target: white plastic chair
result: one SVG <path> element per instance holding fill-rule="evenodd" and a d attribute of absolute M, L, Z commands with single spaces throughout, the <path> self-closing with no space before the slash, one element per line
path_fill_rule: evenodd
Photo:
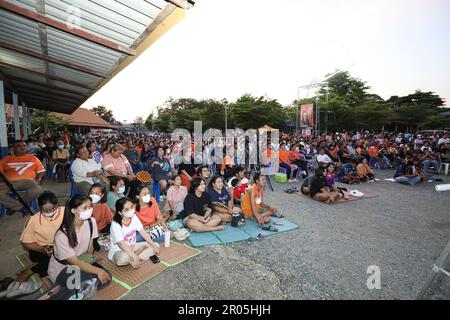
<path fill-rule="evenodd" d="M 448 174 L 450 168 L 450 164 L 448 163 L 441 163 L 440 165 L 439 172 L 439 174 L 444 166 L 445 170 L 444 168 L 445 171 L 445 175 L 449 175 Z"/>

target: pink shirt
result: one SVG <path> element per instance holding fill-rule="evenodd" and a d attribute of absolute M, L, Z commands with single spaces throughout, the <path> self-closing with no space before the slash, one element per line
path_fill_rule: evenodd
<path fill-rule="evenodd" d="M 90 238 L 90 231 L 89 222 L 85 221 L 80 229 L 76 230 L 78 245 L 74 248 L 70 247 L 69 241 L 66 235 L 60 230 L 56 233 L 55 238 L 54 254 L 58 259 L 62 261 L 75 256 L 80 256 L 88 251 L 91 239 Z M 64 265 L 58 262 L 52 254 L 49 264 L 48 275 L 51 281 L 54 282 L 59 274 L 67 265 Z M 95 219 L 91 219 L 93 227 L 92 235 L 92 239 L 98 238 L 98 234 L 97 225 Z"/>
<path fill-rule="evenodd" d="M 133 172 L 128 160 L 127 159 L 124 155 L 119 155 L 121 156 L 117 158 L 113 158 L 111 154 L 107 154 L 104 158 L 102 162 L 102 166 L 104 170 L 110 170 L 112 169 L 119 172 L 124 175 L 126 175 Z"/>
<path fill-rule="evenodd" d="M 183 186 L 180 186 L 180 189 L 177 191 L 174 186 L 172 186 L 168 189 L 167 194 L 167 199 L 165 207 L 165 211 L 171 210 L 170 209 L 169 205 L 169 201 L 175 202 L 175 206 L 176 206 L 178 211 L 180 211 L 179 209 L 181 208 L 180 204 L 182 205 L 184 200 L 187 196 L 188 192 L 187 188 Z"/>

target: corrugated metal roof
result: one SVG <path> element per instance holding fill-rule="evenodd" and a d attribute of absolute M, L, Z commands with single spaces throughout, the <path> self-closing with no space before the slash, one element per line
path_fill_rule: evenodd
<path fill-rule="evenodd" d="M 121 63 L 149 36 L 148 31 L 153 22 L 159 23 L 177 8 L 174 4 L 179 5 L 179 1 L 165 0 L 0 0 L 0 71 L 8 81 L 7 84 L 12 86 L 31 107 L 72 114 L 82 103 L 117 72 Z M 73 22 L 79 26 L 71 31 L 69 22 Z M 189 7 L 193 6 L 193 1 L 189 0 Z"/>

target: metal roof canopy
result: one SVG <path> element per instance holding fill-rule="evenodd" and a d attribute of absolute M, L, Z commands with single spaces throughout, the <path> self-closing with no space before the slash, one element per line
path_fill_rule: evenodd
<path fill-rule="evenodd" d="M 13 91 L 18 94 L 22 102 L 26 102 L 28 107 L 70 114 L 138 56 L 150 45 L 147 41 L 158 27 L 173 14 L 178 14 L 185 9 L 189 9 L 195 4 L 195 0 L 8 0 L 0 0 L 0 79 L 4 81 L 9 93 Z M 5 99 L 11 99 L 7 93 Z"/>

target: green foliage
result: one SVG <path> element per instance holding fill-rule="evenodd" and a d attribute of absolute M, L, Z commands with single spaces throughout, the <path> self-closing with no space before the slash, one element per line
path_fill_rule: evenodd
<path fill-rule="evenodd" d="M 109 123 L 113 123 L 115 120 L 112 111 L 103 106 L 98 106 L 91 109 L 92 113 L 93 112 L 104 120 L 108 122 Z"/>
<path fill-rule="evenodd" d="M 177 99 L 170 98 L 164 104 L 158 108 L 158 116 L 147 118 L 146 125 L 165 132 L 178 128 L 193 130 L 195 120 L 202 121 L 204 130 L 211 128 L 224 129 L 225 108 L 228 107 L 228 128 L 240 128 L 245 130 L 251 128 L 257 128 L 266 124 L 275 128 L 283 129 L 286 122 L 290 122 L 295 125 L 298 105 L 319 102 L 320 110 L 320 130 L 351 129 L 370 129 L 379 130 L 383 127 L 392 129 L 398 126 L 412 130 L 420 128 L 448 127 L 448 120 L 438 115 L 443 109 L 439 108 L 444 105 L 444 100 L 432 92 L 423 92 L 418 90 L 413 93 L 403 97 L 393 96 L 386 101 L 378 95 L 367 91 L 371 88 L 362 80 L 351 76 L 349 72 L 339 71 L 328 78 L 327 82 L 319 90 L 317 96 L 297 101 L 288 106 L 282 106 L 277 100 L 264 97 L 255 97 L 250 94 L 245 94 L 230 104 L 225 100 L 220 101 L 212 99 L 198 100 L 189 98 Z"/>
<path fill-rule="evenodd" d="M 51 131 L 55 130 L 60 129 L 66 126 L 69 122 L 64 120 L 64 119 L 51 113 L 48 113 L 47 121 L 48 125 L 48 130 Z M 34 129 L 41 128 L 41 131 L 45 130 L 44 129 L 44 122 L 45 116 L 44 118 L 45 111 L 36 109 L 33 109 L 33 111 L 31 119 L 32 128 Z"/>

